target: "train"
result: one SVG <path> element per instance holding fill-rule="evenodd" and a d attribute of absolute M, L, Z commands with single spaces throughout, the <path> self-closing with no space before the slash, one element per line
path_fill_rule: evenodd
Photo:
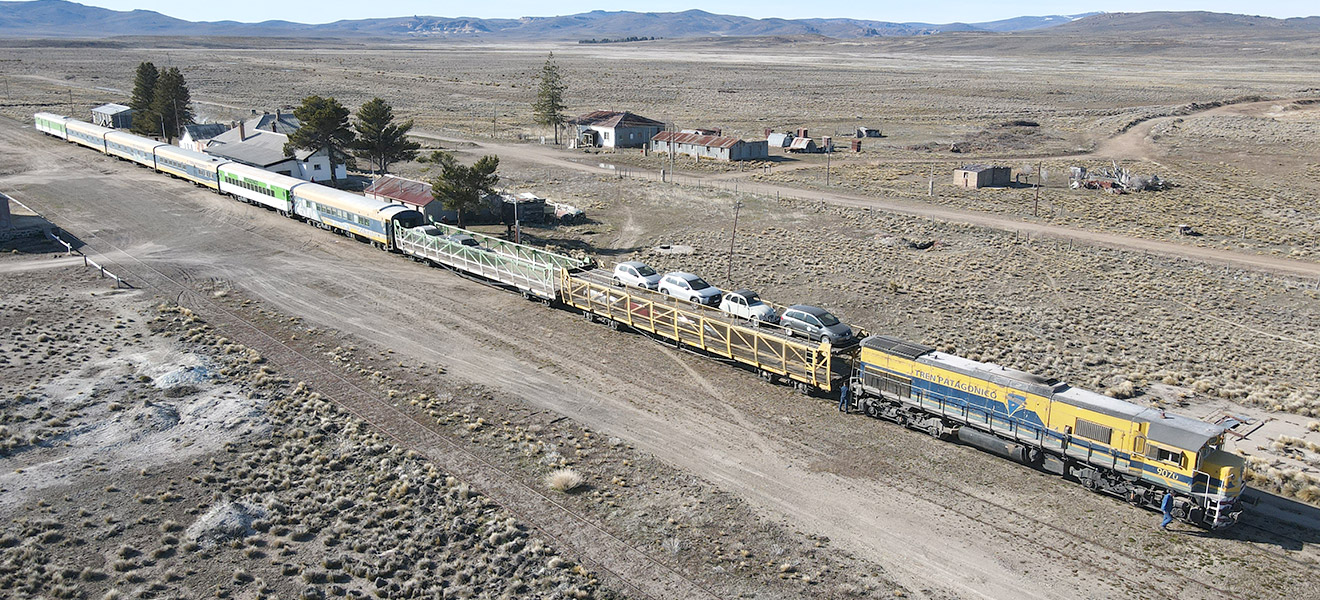
<path fill-rule="evenodd" d="M 1173 496 L 1172 516 L 1184 522 L 1211 530 L 1233 526 L 1243 514 L 1244 459 L 1223 449 L 1226 427 L 1095 393 L 1048 377 L 962 357 L 893 336 L 864 333 L 860 342 L 843 348 L 796 338 L 779 328 L 759 326 L 706 306 L 694 305 L 641 288 L 622 287 L 590 259 L 572 257 L 439 223 L 425 223 L 421 214 L 402 205 L 387 203 L 50 113 L 36 113 L 33 122 L 39 131 L 155 170 L 430 265 L 443 267 L 563 309 L 618 330 L 629 330 L 749 369 L 767 381 L 788 384 L 809 395 L 842 398 L 860 414 L 986 451 L 1147 509 L 1159 509 L 1166 494 Z"/>

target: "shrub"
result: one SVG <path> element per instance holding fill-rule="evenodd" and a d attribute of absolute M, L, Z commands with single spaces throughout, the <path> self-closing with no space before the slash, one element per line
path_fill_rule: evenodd
<path fill-rule="evenodd" d="M 569 492 L 581 486 L 584 482 L 584 478 L 574 470 L 570 469 L 559 469 L 549 474 L 546 478 L 545 483 L 548 488 L 565 493 Z"/>

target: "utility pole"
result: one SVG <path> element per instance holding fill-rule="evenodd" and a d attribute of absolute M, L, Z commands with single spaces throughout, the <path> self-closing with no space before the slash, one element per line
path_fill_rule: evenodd
<path fill-rule="evenodd" d="M 928 179 L 928 197 L 933 197 L 934 188 L 933 169 L 933 164 L 930 168 Z"/>
<path fill-rule="evenodd" d="M 826 174 L 826 187 L 830 187 L 830 157 L 831 153 L 829 148 L 826 148 L 827 171 Z"/>
<path fill-rule="evenodd" d="M 72 87 L 68 91 L 68 108 L 69 116 L 72 117 L 74 116 L 73 105 L 73 100 Z"/>
<path fill-rule="evenodd" d="M 1033 216 L 1038 216 L 1039 206 L 1039 193 L 1042 180 L 1042 170 L 1043 162 L 1038 162 L 1037 174 L 1037 179 L 1035 191 L 1035 195 L 1033 212 Z"/>
<path fill-rule="evenodd" d="M 496 126 L 497 112 L 493 107 L 492 112 L 492 131 L 491 135 L 493 140 L 496 136 Z"/>
<path fill-rule="evenodd" d="M 733 224 L 733 228 L 731 234 L 728 262 L 728 267 L 726 271 L 726 281 L 732 286 L 731 273 L 732 264 L 734 253 L 734 245 L 736 237 L 736 231 L 738 220 L 739 210 L 742 204 L 740 200 L 735 200 L 735 212 Z"/>
<path fill-rule="evenodd" d="M 676 147 L 673 134 L 676 130 L 676 125 L 671 121 L 669 125 L 671 136 L 668 144 L 669 164 L 669 175 L 671 179 L 673 178 L 674 160 L 675 149 Z"/>

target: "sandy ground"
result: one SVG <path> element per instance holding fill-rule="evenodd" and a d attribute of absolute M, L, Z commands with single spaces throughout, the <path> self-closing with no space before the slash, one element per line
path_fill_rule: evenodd
<path fill-rule="evenodd" d="M 389 354 L 383 361 L 442 367 L 447 378 L 472 384 L 525 410 L 561 415 L 594 431 L 626 441 L 670 469 L 686 473 L 754 507 L 764 518 L 821 544 L 828 555 L 851 554 L 884 577 L 867 583 L 829 578 L 827 588 L 803 587 L 795 595 L 850 594 L 886 584 L 922 597 L 1059 598 L 1130 597 L 1246 597 L 1311 596 L 1302 574 L 1315 572 L 1315 510 L 1296 506 L 1254 513 L 1242 527 L 1214 536 L 1186 529 L 1170 537 L 1154 531 L 1156 516 L 973 451 L 834 411 L 827 401 L 804 398 L 720 364 L 658 346 L 645 339 L 582 326 L 579 318 L 369 248 L 8 124 L 2 134 L 32 152 L 5 152 L 3 185 L 75 234 L 99 257 L 159 286 L 205 292 L 229 288 L 258 305 Z M 614 201 L 629 194 L 620 189 L 598 196 L 602 215 L 576 234 L 609 258 L 645 251 L 660 235 L 702 250 L 690 259 L 713 270 L 712 241 L 649 217 L 657 212 Z M 677 545 L 680 550 L 656 557 L 696 579 L 715 576 L 709 562 L 690 565 L 684 549 L 706 537 L 626 530 L 628 521 L 607 510 L 597 514 L 600 526 L 635 542 L 650 536 L 652 548 Z M 936 236 L 957 249 L 1012 237 L 967 227 L 884 221 L 873 225 L 877 253 L 887 238 Z M 790 211 L 795 222 L 821 228 L 863 217 L 861 212 L 790 203 L 759 214 L 768 216 Z M 761 282 L 777 296 L 826 297 L 810 287 L 822 271 L 796 269 Z M 1086 250 L 1080 259 L 1108 269 L 1185 269 L 1155 258 L 1113 256 L 1113 250 Z M 931 297 L 941 302 L 919 311 L 933 325 L 962 312 L 970 299 Z M 886 276 L 828 268 L 837 289 L 855 289 L 858 281 L 874 285 Z M 1054 278 L 1064 274 L 1055 253 L 1077 254 L 1033 246 L 1031 253 Z M 933 289 L 938 278 L 898 282 L 909 291 Z M 886 299 L 866 297 L 853 300 L 871 306 L 883 324 Z M 1305 294 L 1265 283 L 1256 289 L 1277 294 Z M 1108 334 L 1089 352 L 1110 355 Z M 788 588 L 750 593 L 782 598 Z M 750 253 L 772 262 L 769 248 Z M 760 226 L 769 244 L 777 233 Z M 1082 352 L 1076 368 L 1088 371 Z"/>

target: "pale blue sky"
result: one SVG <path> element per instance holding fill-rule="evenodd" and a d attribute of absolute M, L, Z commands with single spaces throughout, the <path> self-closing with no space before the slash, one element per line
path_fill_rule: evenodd
<path fill-rule="evenodd" d="M 223 2 L 181 2 L 177 0 L 78 0 L 84 4 L 120 10 L 145 9 L 188 20 L 201 21 L 230 20 L 253 22 L 278 19 L 309 23 L 323 23 L 337 20 L 420 15 L 453 17 L 514 18 L 524 16 L 553 16 L 600 10 L 650 12 L 675 12 L 697 7 L 715 13 L 755 17 L 809 18 L 814 17 L 842 17 L 899 22 L 981 22 L 1026 15 L 1074 14 L 1097 11 L 1114 12 L 1137 12 L 1157 10 L 1189 11 L 1200 10 L 1287 18 L 1320 14 L 1316 0 L 1264 0 L 1252 2 L 1221 0 L 1078 0 L 1035 1 L 935 0 L 894 2 L 878 1 L 836 2 L 824 6 L 800 0 L 740 0 L 700 2 L 660 0 L 561 0 L 553 2 L 526 0 L 499 0 L 485 3 L 442 1 L 400 0 L 347 1 L 341 0 L 230 0 Z"/>

